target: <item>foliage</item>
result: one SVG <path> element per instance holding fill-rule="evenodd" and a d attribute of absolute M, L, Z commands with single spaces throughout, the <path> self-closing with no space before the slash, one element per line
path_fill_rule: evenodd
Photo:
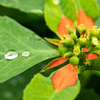
<path fill-rule="evenodd" d="M 91 100 L 93 99 L 100 100 L 99 94 L 100 94 L 98 90 L 99 86 L 97 84 L 100 78 L 100 71 L 99 73 L 100 67 L 99 61 L 100 51 L 100 28 L 99 30 L 100 24 L 100 9 L 99 11 L 100 4 L 100 0 L 37 0 L 39 1 L 33 0 L 0 0 L 0 59 L 0 68 L 1 66 L 0 75 L 0 100 L 76 100 Z M 96 84 L 98 86 L 98 88 L 96 88 Z M 91 81 L 92 79 L 96 81 Z"/>

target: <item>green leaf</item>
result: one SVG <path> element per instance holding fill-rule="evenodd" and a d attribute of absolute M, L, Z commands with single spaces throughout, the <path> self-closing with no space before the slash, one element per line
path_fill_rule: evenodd
<path fill-rule="evenodd" d="M 76 100 L 100 100 L 100 96 L 98 94 L 97 95 L 93 89 L 84 89 L 86 90 L 82 90 L 78 96 Z"/>
<path fill-rule="evenodd" d="M 83 9 L 88 16 L 93 18 L 95 21 L 99 15 L 99 8 L 97 4 L 96 0 L 74 0 L 76 3 L 78 10 Z"/>
<path fill-rule="evenodd" d="M 74 100 L 77 95 L 78 95 L 80 88 L 80 84 L 79 80 L 78 80 L 76 85 L 71 87 L 68 87 L 58 92 L 53 89 L 53 85 L 50 78 L 51 77 L 47 78 L 45 77 L 40 74 L 37 74 L 31 81 L 24 91 L 24 95 L 23 100 Z"/>
<path fill-rule="evenodd" d="M 59 36 L 58 33 L 57 28 L 58 30 L 58 26 L 63 15 L 67 17 L 68 18 L 72 19 L 74 21 L 78 20 L 77 19 L 77 10 L 75 4 L 73 0 L 46 0 L 45 7 L 45 18 L 47 26 L 54 32 Z"/>
<path fill-rule="evenodd" d="M 99 29 L 100 27 L 100 0 L 97 0 L 97 2 L 99 6 L 99 16 L 95 23 L 95 26 L 96 24 Z"/>
<path fill-rule="evenodd" d="M 30 30 L 22 26 L 15 21 L 7 17 L 0 17 L 0 82 L 3 82 L 12 77 L 22 72 L 36 64 L 44 60 L 55 57 L 59 56 L 59 52 L 55 48 L 40 37 Z M 15 52 L 15 58 L 16 59 L 7 59 L 9 58 L 5 57 L 5 55 L 7 51 L 11 51 Z M 22 56 L 23 51 L 28 51 L 30 53 L 29 56 Z M 18 54 L 18 58 L 16 55 L 16 54 Z M 6 59 L 4 58 L 8 58 Z"/>
<path fill-rule="evenodd" d="M 44 6 L 44 4 L 45 0 L 36 0 L 38 1 L 34 0 L 0 0 L 0 5 L 7 7 L 15 8 L 28 13 L 32 13 L 43 14 Z"/>

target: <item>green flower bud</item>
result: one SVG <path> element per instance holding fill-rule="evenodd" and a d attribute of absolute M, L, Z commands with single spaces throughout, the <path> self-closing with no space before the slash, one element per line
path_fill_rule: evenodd
<path fill-rule="evenodd" d="M 70 51 L 66 53 L 65 52 L 64 57 L 70 57 L 74 54 L 72 53 L 74 52 Z"/>
<path fill-rule="evenodd" d="M 78 27 L 78 31 L 80 34 L 80 35 L 85 31 L 88 29 L 85 27 L 84 28 L 84 24 L 80 24 Z"/>
<path fill-rule="evenodd" d="M 63 54 L 66 53 L 68 50 L 68 48 L 63 45 L 59 45 L 61 46 L 58 46 L 58 51 L 61 53 L 59 54 Z"/>
<path fill-rule="evenodd" d="M 90 36 L 89 37 L 91 38 L 95 36 L 96 38 L 98 35 L 98 33 L 96 29 L 92 29 L 94 30 L 90 30 Z"/>
<path fill-rule="evenodd" d="M 87 38 L 82 37 L 80 38 L 79 39 L 79 43 L 81 47 L 85 47 L 87 44 Z"/>
<path fill-rule="evenodd" d="M 69 29 L 68 32 L 69 35 L 73 33 L 74 33 L 73 29 Z"/>
<path fill-rule="evenodd" d="M 90 37 L 89 35 L 90 38 L 94 37 L 94 36 L 98 38 L 100 35 L 99 31 L 100 33 L 100 29 L 97 29 L 97 26 L 93 26 L 93 28 L 94 29 L 90 30 Z"/>
<path fill-rule="evenodd" d="M 80 54 L 80 45 L 75 45 L 74 48 L 73 52 L 76 56 Z"/>
<path fill-rule="evenodd" d="M 71 38 L 76 42 L 77 40 L 77 35 L 75 34 L 71 34 L 70 37 Z"/>
<path fill-rule="evenodd" d="M 96 46 L 97 49 L 100 49 L 100 44 L 99 42 Z"/>
<path fill-rule="evenodd" d="M 67 39 L 60 41 L 62 42 L 64 46 L 69 47 L 75 46 L 74 45 L 74 40 L 70 38 L 65 38 Z"/>
<path fill-rule="evenodd" d="M 92 37 L 91 44 L 91 45 L 96 46 L 98 43 L 98 39 L 96 37 Z"/>
<path fill-rule="evenodd" d="M 79 58 L 76 56 L 72 56 L 74 57 L 71 57 L 69 61 L 71 61 L 69 62 L 75 66 L 79 64 Z"/>

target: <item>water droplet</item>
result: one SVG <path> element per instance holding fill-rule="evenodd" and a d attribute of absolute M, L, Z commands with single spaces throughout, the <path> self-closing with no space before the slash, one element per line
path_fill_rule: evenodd
<path fill-rule="evenodd" d="M 53 0 L 53 2 L 56 6 L 57 5 L 59 4 L 59 0 Z"/>
<path fill-rule="evenodd" d="M 11 82 L 12 85 L 15 86 L 17 85 L 17 80 L 16 79 L 12 79 Z"/>
<path fill-rule="evenodd" d="M 23 51 L 22 54 L 22 56 L 26 57 L 30 55 L 30 52 L 28 51 Z"/>
<path fill-rule="evenodd" d="M 7 91 L 3 92 L 3 97 L 7 99 L 12 99 L 13 97 L 13 93 L 10 91 Z"/>
<path fill-rule="evenodd" d="M 18 53 L 14 51 L 7 51 L 4 56 L 6 60 L 7 59 L 16 59 L 14 58 L 18 57 Z"/>
<path fill-rule="evenodd" d="M 42 40 L 41 39 L 38 35 L 34 35 L 34 38 L 38 40 Z"/>

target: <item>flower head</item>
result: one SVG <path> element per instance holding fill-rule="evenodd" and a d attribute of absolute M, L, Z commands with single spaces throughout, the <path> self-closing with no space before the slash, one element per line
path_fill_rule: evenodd
<path fill-rule="evenodd" d="M 56 44 L 58 46 L 58 50 L 61 55 L 61 58 L 56 59 L 51 62 L 46 66 L 45 70 L 52 68 L 61 64 L 69 60 L 69 64 L 60 69 L 55 73 L 51 79 L 55 90 L 59 91 L 69 86 L 72 86 L 76 84 L 77 80 L 77 75 L 79 71 L 76 71 L 80 69 L 80 64 L 83 64 L 83 66 L 90 66 L 91 64 L 91 60 L 98 58 L 99 56 L 98 54 L 94 53 L 95 50 L 100 49 L 100 42 L 99 44 L 100 38 L 100 29 L 96 29 L 98 28 L 95 26 L 92 18 L 87 16 L 83 10 L 80 10 L 78 13 L 77 25 L 75 24 L 74 23 L 71 19 L 67 18 L 64 15 L 62 18 L 59 25 L 58 26 L 58 33 L 60 38 L 61 38 L 60 40 L 54 39 L 49 39 L 47 38 L 45 39 L 51 43 Z M 84 16 L 84 21 L 83 19 Z"/>

